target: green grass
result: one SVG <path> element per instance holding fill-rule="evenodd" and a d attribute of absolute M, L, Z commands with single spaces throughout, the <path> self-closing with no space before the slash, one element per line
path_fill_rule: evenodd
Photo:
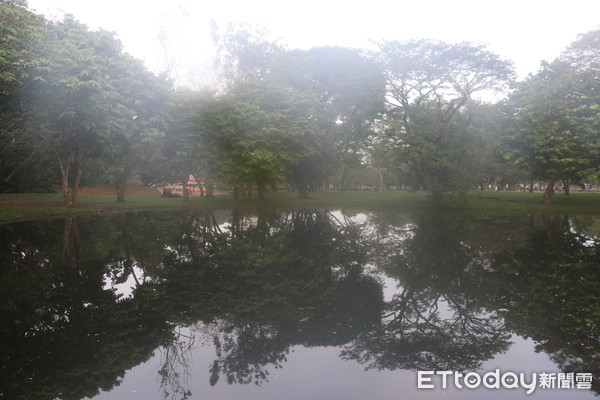
<path fill-rule="evenodd" d="M 512 192 L 469 192 L 461 194 L 450 194 L 442 201 L 434 201 L 428 193 L 422 192 L 390 191 L 382 194 L 371 192 L 329 192 L 312 194 L 309 199 L 297 199 L 294 194 L 282 193 L 272 194 L 262 203 L 256 199 L 242 201 L 241 203 L 254 206 L 260 206 L 288 208 L 316 207 L 364 210 L 375 210 L 439 213 L 494 214 L 556 214 L 561 215 L 568 214 L 577 215 L 600 214 L 600 193 L 573 193 L 567 196 L 561 193 L 555 195 L 550 205 L 541 204 L 542 193 Z M 207 203 L 205 199 L 194 199 L 195 204 Z M 235 203 L 232 199 L 227 203 Z"/>
<path fill-rule="evenodd" d="M 371 192 L 334 192 L 314 193 L 307 199 L 298 199 L 296 194 L 284 192 L 267 194 L 267 198 L 263 200 L 243 198 L 236 200 L 230 195 L 222 195 L 211 198 L 194 198 L 187 204 L 180 198 L 163 198 L 159 196 L 127 196 L 125 202 L 117 202 L 115 196 L 97 195 L 80 195 L 78 203 L 75 207 L 67 208 L 62 205 L 62 198 L 60 194 L 8 194 L 0 195 L 0 224 L 26 220 L 101 212 L 136 210 L 176 210 L 184 208 L 248 208 L 261 207 L 283 209 L 309 208 L 348 209 L 360 211 L 384 211 L 442 213 L 485 214 L 505 215 L 510 214 L 524 214 L 585 215 L 600 214 L 600 193 L 573 193 L 568 196 L 557 192 L 549 206 L 541 204 L 542 193 L 510 192 L 469 192 L 462 194 L 450 194 L 444 201 L 433 201 L 426 192 L 389 191 L 382 194 Z"/>
<path fill-rule="evenodd" d="M 102 212 L 134 210 L 169 209 L 181 209 L 183 203 L 182 199 L 165 199 L 158 196 L 127 196 L 126 202 L 116 202 L 116 196 L 98 195 L 78 195 L 78 203 L 73 207 L 64 207 L 62 194 L 29 194 L 0 194 L 0 224 L 10 223 L 18 221 L 45 218 L 59 217 Z"/>

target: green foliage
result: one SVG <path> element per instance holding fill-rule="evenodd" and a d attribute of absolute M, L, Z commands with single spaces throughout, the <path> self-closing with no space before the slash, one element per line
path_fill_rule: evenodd
<path fill-rule="evenodd" d="M 531 77 L 520 89 L 513 98 L 516 108 L 516 132 L 512 138 L 511 147 L 513 151 L 511 155 L 516 165 L 522 165 L 530 170 L 532 175 L 537 178 L 548 178 L 552 176 L 576 179 L 580 178 L 582 173 L 589 165 L 585 137 L 578 133 L 577 123 L 571 114 L 573 108 L 570 104 L 574 88 L 570 85 L 571 81 L 566 74 L 570 74 L 569 70 L 558 64 L 551 65 L 547 64 L 535 77 Z"/>
<path fill-rule="evenodd" d="M 47 157 L 39 155 L 41 146 L 37 138 L 25 129 L 29 110 L 23 87 L 31 77 L 31 69 L 39 62 L 43 48 L 42 42 L 46 31 L 45 21 L 39 16 L 27 10 L 24 2 L 0 2 L 0 192 L 25 191 L 40 186 L 40 190 L 47 190 L 48 182 L 46 174 L 37 172 L 48 171 Z"/>
<path fill-rule="evenodd" d="M 552 185 L 558 179 L 577 182 L 582 178 L 595 172 L 600 164 L 600 127 L 598 115 L 600 97 L 597 92 L 598 78 L 598 58 L 600 47 L 594 37 L 598 36 L 598 31 L 589 33 L 571 45 L 564 54 L 552 63 L 545 63 L 537 74 L 529 77 L 518 89 L 511 99 L 514 111 L 516 126 L 510 139 L 510 149 L 507 156 L 516 164 L 528 170 L 533 177 L 547 179 Z M 543 199 L 548 202 L 552 192 Z"/>
<path fill-rule="evenodd" d="M 486 191 L 487 187 L 497 186 L 504 187 L 508 184 L 511 188 L 516 188 L 518 184 L 529 181 L 531 177 L 526 171 L 516 166 L 504 157 L 506 149 L 506 140 L 514 124 L 509 107 L 505 101 L 493 104 L 470 101 L 465 112 L 463 125 L 466 132 L 466 140 L 462 145 L 466 150 L 463 163 L 465 178 L 468 183 Z"/>
<path fill-rule="evenodd" d="M 289 50 L 267 39 L 267 33 L 247 26 L 231 26 L 224 34 L 212 27 L 223 78 L 218 93 L 183 91 L 172 93 L 170 83 L 148 71 L 139 60 L 123 53 L 121 44 L 110 32 L 90 30 L 71 16 L 53 23 L 28 10 L 25 1 L 0 2 L 0 191 L 50 190 L 59 183 L 67 206 L 76 203 L 79 184 L 102 181 L 120 185 L 119 200 L 124 200 L 127 180 L 138 175 L 146 185 L 185 182 L 190 174 L 205 183 L 206 195 L 211 196 L 217 179 L 222 186 L 257 188 L 261 198 L 269 186 L 287 185 L 303 198 L 334 183 L 338 188 L 369 187 L 384 191 L 390 184 L 439 193 L 477 187 L 513 185 L 532 178 L 565 180 L 566 186 L 587 176 L 597 176 L 600 162 L 597 30 L 583 35 L 556 60 L 520 84 L 508 105 L 476 103 L 473 98 L 505 91 L 513 77 L 511 65 L 483 47 L 467 43 L 453 44 L 428 40 L 383 42 L 374 53 L 339 47 L 319 47 L 307 50 Z M 499 152 L 514 163 L 511 167 L 497 156 Z"/>
<path fill-rule="evenodd" d="M 433 192 L 464 188 L 456 179 L 464 171 L 465 131 L 461 121 L 462 114 L 474 94 L 504 90 L 513 75 L 511 64 L 481 47 L 464 43 L 455 45 L 439 42 L 421 40 L 409 42 L 386 41 L 380 45 L 379 58 L 387 78 L 387 112 L 388 134 L 396 137 L 399 145 L 398 157 L 401 162 L 407 163 L 413 174 L 413 186 L 423 185 Z"/>
<path fill-rule="evenodd" d="M 0 47 L 1 95 L 8 100 L 1 105 L 3 142 L 7 143 L 0 152 L 1 190 L 25 190 L 34 187 L 41 192 L 58 180 L 42 174 L 31 182 L 25 179 L 41 169 L 52 171 L 61 183 L 66 205 L 75 204 L 85 161 L 92 160 L 89 164 L 119 175 L 123 183 L 133 169 L 138 167 L 143 152 L 152 153 L 149 144 L 160 136 L 169 96 L 169 86 L 146 70 L 142 63 L 123 53 L 121 44 L 113 35 L 104 31 L 91 31 L 70 16 L 59 22 L 49 22 L 20 5 L 3 3 L 1 10 L 3 40 Z M 54 157 L 54 169 L 44 163 Z M 121 172 L 115 166 L 121 164 Z"/>
<path fill-rule="evenodd" d="M 35 131 L 48 150 L 56 156 L 56 161 L 60 174 L 65 204 L 69 206 L 75 204 L 80 181 L 83 162 L 87 157 L 100 157 L 104 149 L 102 145 L 108 134 L 108 124 L 112 99 L 112 93 L 106 60 L 120 50 L 120 45 L 114 42 L 113 38 L 104 32 L 90 32 L 87 28 L 68 15 L 64 21 L 50 25 L 41 61 L 32 70 L 33 78 L 27 86 L 28 102 L 32 114 L 28 121 L 28 128 Z"/>
<path fill-rule="evenodd" d="M 219 153 L 220 159 L 216 161 L 222 177 L 235 186 L 256 185 L 262 198 L 267 185 L 273 185 L 290 180 L 308 190 L 314 190 L 316 183 L 322 178 L 331 154 L 327 135 L 320 128 L 318 119 L 320 114 L 314 101 L 309 97 L 283 86 L 266 83 L 256 82 L 237 86 L 210 107 L 199 111 L 208 146 L 214 145 Z"/>

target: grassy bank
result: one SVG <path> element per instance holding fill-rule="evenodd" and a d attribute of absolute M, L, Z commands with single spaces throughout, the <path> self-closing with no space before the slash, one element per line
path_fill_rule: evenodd
<path fill-rule="evenodd" d="M 242 198 L 235 201 L 231 195 L 221 195 L 214 198 L 194 198 L 187 204 L 180 198 L 163 198 L 159 196 L 127 196 L 126 202 L 117 202 L 114 196 L 85 194 L 80 196 L 77 206 L 69 208 L 63 206 L 61 194 L 10 194 L 0 195 L 0 224 L 33 219 L 92 213 L 133 210 L 173 210 L 185 207 L 198 208 L 210 208 L 263 207 L 284 209 L 305 208 L 318 208 L 410 212 L 486 214 L 554 214 L 581 215 L 600 214 L 600 193 L 573 193 L 567 197 L 561 193 L 555 195 L 551 205 L 546 206 L 541 204 L 542 193 L 502 192 L 470 192 L 463 194 L 450 195 L 442 201 L 433 201 L 427 193 L 417 192 L 391 191 L 381 194 L 370 192 L 329 192 L 312 194 L 309 199 L 298 199 L 296 193 L 269 193 L 265 200 Z"/>

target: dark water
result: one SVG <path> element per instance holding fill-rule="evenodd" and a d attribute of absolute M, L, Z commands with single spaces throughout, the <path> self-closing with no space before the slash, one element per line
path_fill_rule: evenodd
<path fill-rule="evenodd" d="M 600 221 L 599 217 L 545 217 L 539 216 L 481 217 L 387 214 L 359 214 L 339 211 L 305 210 L 291 212 L 234 210 L 179 213 L 127 213 L 0 226 L 0 399 L 481 399 L 593 399 L 600 391 Z M 448 371 L 447 388 L 442 388 L 442 375 L 424 375 L 435 388 L 418 388 L 418 371 Z M 454 383 L 458 373 L 482 376 L 491 373 L 490 388 L 476 381 Z M 553 389 L 540 387 L 543 373 L 552 378 Z M 511 373 L 524 375 L 525 384 L 513 383 Z M 528 394 L 526 384 L 536 383 Z"/>

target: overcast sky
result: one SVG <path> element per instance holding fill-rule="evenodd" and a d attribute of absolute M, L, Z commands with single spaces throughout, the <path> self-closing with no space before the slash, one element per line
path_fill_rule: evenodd
<path fill-rule="evenodd" d="M 93 29 L 101 28 L 116 32 L 127 52 L 145 61 L 149 69 L 158 72 L 165 69 L 165 54 L 158 37 L 162 31 L 167 34 L 170 52 L 168 59 L 176 62 L 182 79 L 191 72 L 196 84 L 211 80 L 208 71 L 214 49 L 211 43 L 209 23 L 213 19 L 223 31 L 229 23 L 246 22 L 266 28 L 271 35 L 289 48 L 304 48 L 326 45 L 336 45 L 352 47 L 368 47 L 373 41 L 427 38 L 455 42 L 467 41 L 484 45 L 502 57 L 513 61 L 520 77 L 535 73 L 541 60 L 552 60 L 581 33 L 600 28 L 600 0 L 494 0 L 413 0 L 409 1 L 361 0 L 305 0 L 301 1 L 239 0 L 29 0 L 30 8 L 51 18 L 59 18 L 65 13 L 70 13 Z"/>

